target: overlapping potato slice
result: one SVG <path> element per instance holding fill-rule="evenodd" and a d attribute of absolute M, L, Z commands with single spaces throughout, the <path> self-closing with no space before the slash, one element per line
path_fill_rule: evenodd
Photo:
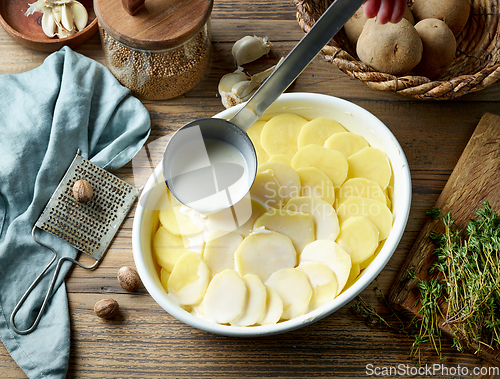
<path fill-rule="evenodd" d="M 330 204 L 333 204 L 335 200 L 335 190 L 331 180 L 320 170 L 314 167 L 304 167 L 296 169 L 296 171 L 299 176 L 301 183 L 301 196 L 309 196 L 319 198 L 324 200 Z"/>
<path fill-rule="evenodd" d="M 168 190 L 162 197 L 160 201 L 160 208 L 159 215 L 160 223 L 171 233 L 177 236 L 191 236 L 201 232 L 200 228 L 193 223 L 190 217 L 182 213 L 181 210 L 182 205 Z"/>
<path fill-rule="evenodd" d="M 263 128 L 261 135 L 261 145 L 270 157 L 276 154 L 282 154 L 291 160 L 298 148 L 297 141 L 302 126 L 307 123 L 307 120 L 297 115 L 285 113 L 273 117 L 267 122 Z"/>
<path fill-rule="evenodd" d="M 263 128 L 267 121 L 258 120 L 246 131 L 253 144 L 256 152 L 257 156 L 258 165 L 261 165 L 269 160 L 269 156 L 263 148 L 261 144 L 261 133 Z"/>
<path fill-rule="evenodd" d="M 325 141 L 324 147 L 341 152 L 346 158 L 363 149 L 364 148 L 369 146 L 368 142 L 361 136 L 357 134 L 350 132 L 343 132 L 334 134 Z"/>
<path fill-rule="evenodd" d="M 182 237 L 174 235 L 161 225 L 156 232 L 153 241 L 153 249 L 154 255 L 158 264 L 165 269 L 170 272 L 173 270 L 175 264 L 180 257 L 190 249 L 185 246 Z"/>
<path fill-rule="evenodd" d="M 215 275 L 208 286 L 202 303 L 203 313 L 205 317 L 214 322 L 222 324 L 230 323 L 239 317 L 242 313 L 245 306 L 247 295 L 247 288 L 244 281 L 238 273 L 232 269 L 227 269 Z"/>
<path fill-rule="evenodd" d="M 274 272 L 265 283 L 267 285 L 275 290 L 283 301 L 283 313 L 281 318 L 285 320 L 289 320 L 302 315 L 308 310 L 309 304 L 313 293 L 312 288 L 306 275 L 301 271 L 295 268 L 284 268 Z"/>
<path fill-rule="evenodd" d="M 279 184 L 275 178 L 271 173 L 267 172 L 261 172 L 257 174 L 255 180 L 250 190 L 250 194 L 251 198 L 256 200 L 260 202 L 266 209 L 276 208 L 280 208 L 283 202 L 283 195 Z"/>
<path fill-rule="evenodd" d="M 351 268 L 351 270 L 346 283 L 343 290 L 340 292 L 344 292 L 355 283 L 361 271 L 360 266 L 359 264 L 353 264 Z"/>
<path fill-rule="evenodd" d="M 234 255 L 235 251 L 243 240 L 243 237 L 239 234 L 235 232 L 220 231 L 216 230 L 209 233 L 203 254 L 203 258 L 209 267 L 213 275 L 214 275 L 227 269 L 235 269 Z"/>
<path fill-rule="evenodd" d="M 373 255 L 379 244 L 379 232 L 376 226 L 367 218 L 363 216 L 355 216 L 347 219 L 341 224 L 337 241 L 340 246 L 347 246 L 349 247 L 344 249 L 350 254 L 351 258 L 352 264 L 359 264 L 363 262 Z"/>
<path fill-rule="evenodd" d="M 315 167 L 322 171 L 331 180 L 334 187 L 338 187 L 343 184 L 347 177 L 349 167 L 346 159 L 342 153 L 318 145 L 310 144 L 299 149 L 292 159 L 291 166 L 296 170 L 303 167 Z"/>
<path fill-rule="evenodd" d="M 327 239 L 336 240 L 340 230 L 338 218 L 335 210 L 332 205 L 321 199 L 314 197 L 306 196 L 291 199 L 283 209 L 297 212 L 301 212 L 309 214 L 313 217 L 315 224 L 315 239 Z"/>
<path fill-rule="evenodd" d="M 231 325 L 240 326 L 249 326 L 257 324 L 259 320 L 263 318 L 266 310 L 267 294 L 266 288 L 258 276 L 254 274 L 248 274 L 243 277 L 247 290 L 247 298 L 245 307 L 239 317 L 231 322 Z"/>
<path fill-rule="evenodd" d="M 265 231 L 261 232 L 257 232 L 246 237 L 235 252 L 235 261 L 237 270 L 241 276 L 248 274 L 255 274 L 260 278 L 263 283 L 267 280 L 272 273 L 282 268 L 289 267 L 295 267 L 297 260 L 297 254 L 291 240 L 287 237 L 281 234 L 270 231 Z"/>
<path fill-rule="evenodd" d="M 283 197 L 284 204 L 290 199 L 295 197 L 300 196 L 301 190 L 301 184 L 299 175 L 296 172 L 289 164 L 281 161 L 270 161 L 259 166 L 257 172 L 268 172 L 272 174 L 280 186 Z"/>
<path fill-rule="evenodd" d="M 210 269 L 199 253 L 188 251 L 181 256 L 177 261 L 168 279 L 167 285 L 168 293 L 177 301 L 179 305 L 192 305 L 199 302 L 203 299 L 211 278 Z"/>
<path fill-rule="evenodd" d="M 302 263 L 297 268 L 306 274 L 313 290 L 313 294 L 309 305 L 309 309 L 312 310 L 317 308 L 327 303 L 335 298 L 338 292 L 338 285 L 335 273 L 328 267 L 320 263 Z"/>
<path fill-rule="evenodd" d="M 281 298 L 275 290 L 267 285 L 265 285 L 266 290 L 267 294 L 266 301 L 266 309 L 264 314 L 262 318 L 258 322 L 259 325 L 263 325 L 276 324 L 280 320 L 283 313 L 283 302 Z"/>
<path fill-rule="evenodd" d="M 315 144 L 323 146 L 326 140 L 335 133 L 346 132 L 345 128 L 338 122 L 334 120 L 327 118 L 323 117 L 319 117 L 310 121 L 304 125 L 301 129 L 299 134 L 297 143 L 299 148 L 303 147 L 310 144 Z"/>
<path fill-rule="evenodd" d="M 392 175 L 392 169 L 388 158 L 384 152 L 377 148 L 371 147 L 366 147 L 346 159 L 349 165 L 349 167 L 347 179 L 361 177 L 372 180 L 378 183 L 383 191 L 388 185 Z"/>
<path fill-rule="evenodd" d="M 300 254 L 304 247 L 315 239 L 315 230 L 314 219 L 310 214 L 280 209 L 274 209 L 265 213 L 256 220 L 254 227 L 256 229 L 263 227 L 267 229 L 281 234 L 288 237 L 292 242 L 296 252 Z"/>
<path fill-rule="evenodd" d="M 316 240 L 304 248 L 300 256 L 300 264 L 307 263 L 319 263 L 323 264 L 332 270 L 336 276 L 338 285 L 337 294 L 341 292 L 345 285 L 349 276 L 352 265 L 350 255 L 335 242 L 331 240 Z"/>
<path fill-rule="evenodd" d="M 267 210 L 261 203 L 251 198 L 251 215 L 249 219 L 243 224 L 239 226 L 235 231 L 244 237 L 248 236 L 253 230 L 253 227 L 256 219 L 266 212 Z"/>
<path fill-rule="evenodd" d="M 387 238 L 392 227 L 393 215 L 387 206 L 379 201 L 373 199 L 360 197 L 350 197 L 343 202 L 337 209 L 337 215 L 341 224 L 350 217 L 357 216 L 364 216 L 374 224 L 379 231 L 379 241 L 383 240 Z"/>
<path fill-rule="evenodd" d="M 362 197 L 371 198 L 379 201 L 387 205 L 387 200 L 386 196 L 384 192 L 379 185 L 379 184 L 371 180 L 364 178 L 353 178 L 348 180 L 338 189 L 337 198 L 337 207 L 349 197 Z"/>
<path fill-rule="evenodd" d="M 167 291 L 168 285 L 167 287 L 168 279 L 170 276 L 171 272 L 167 271 L 165 268 L 161 267 L 160 272 L 160 280 L 163 288 Z"/>
<path fill-rule="evenodd" d="M 280 161 L 289 164 L 291 163 L 291 158 L 288 157 L 282 154 L 275 154 L 269 158 L 269 161 Z"/>

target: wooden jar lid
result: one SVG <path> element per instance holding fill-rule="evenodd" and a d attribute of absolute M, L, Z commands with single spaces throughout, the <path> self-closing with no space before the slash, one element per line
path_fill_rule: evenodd
<path fill-rule="evenodd" d="M 116 40 L 131 48 L 143 50 L 163 50 L 177 47 L 196 35 L 207 22 L 210 16 L 214 0 L 94 0 L 94 9 L 100 26 Z"/>

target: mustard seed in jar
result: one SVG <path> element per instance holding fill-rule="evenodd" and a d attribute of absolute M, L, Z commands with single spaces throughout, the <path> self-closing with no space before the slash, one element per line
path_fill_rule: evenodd
<path fill-rule="evenodd" d="M 122 7 L 122 0 L 95 0 L 94 7 L 99 23 L 100 35 L 107 66 L 121 84 L 127 87 L 138 97 L 155 100 L 169 99 L 183 94 L 192 88 L 201 80 L 209 65 L 211 41 L 209 30 L 209 19 L 214 0 L 194 0 L 186 2 L 175 0 L 125 0 Z M 133 14 L 126 6 L 131 4 L 140 9 Z"/>

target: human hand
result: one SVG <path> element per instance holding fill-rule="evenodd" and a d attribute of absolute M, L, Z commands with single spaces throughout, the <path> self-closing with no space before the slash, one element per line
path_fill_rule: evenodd
<path fill-rule="evenodd" d="M 372 18 L 376 16 L 377 20 L 380 24 L 384 24 L 388 22 L 397 23 L 403 18 L 403 15 L 407 6 L 407 0 L 366 0 L 363 6 L 364 15 L 368 18 Z"/>

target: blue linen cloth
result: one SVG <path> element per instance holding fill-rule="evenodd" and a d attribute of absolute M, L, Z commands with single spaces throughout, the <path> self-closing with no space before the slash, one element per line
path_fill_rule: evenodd
<path fill-rule="evenodd" d="M 67 372 L 70 348 L 70 327 L 67 297 L 64 277 L 71 266 L 68 262 L 63 265 L 48 305 L 37 328 L 30 334 L 20 335 L 12 331 L 9 320 L 14 307 L 33 281 L 53 257 L 53 252 L 34 242 L 31 235 L 32 228 L 76 154 L 78 147 L 82 152 L 82 156 L 105 169 L 115 169 L 129 162 L 145 143 L 150 131 L 150 120 L 148 112 L 139 100 L 132 96 L 129 90 L 122 86 L 104 66 L 65 47 L 48 56 L 42 65 L 35 69 L 21 74 L 0 76 L 0 338 L 12 357 L 30 378 L 64 378 Z M 21 308 L 16 317 L 16 327 L 26 329 L 32 324 L 47 290 L 56 265 L 55 262 Z M 38 230 L 37 237 L 57 251 L 59 256 L 77 257 L 76 250 L 56 237 Z"/>

